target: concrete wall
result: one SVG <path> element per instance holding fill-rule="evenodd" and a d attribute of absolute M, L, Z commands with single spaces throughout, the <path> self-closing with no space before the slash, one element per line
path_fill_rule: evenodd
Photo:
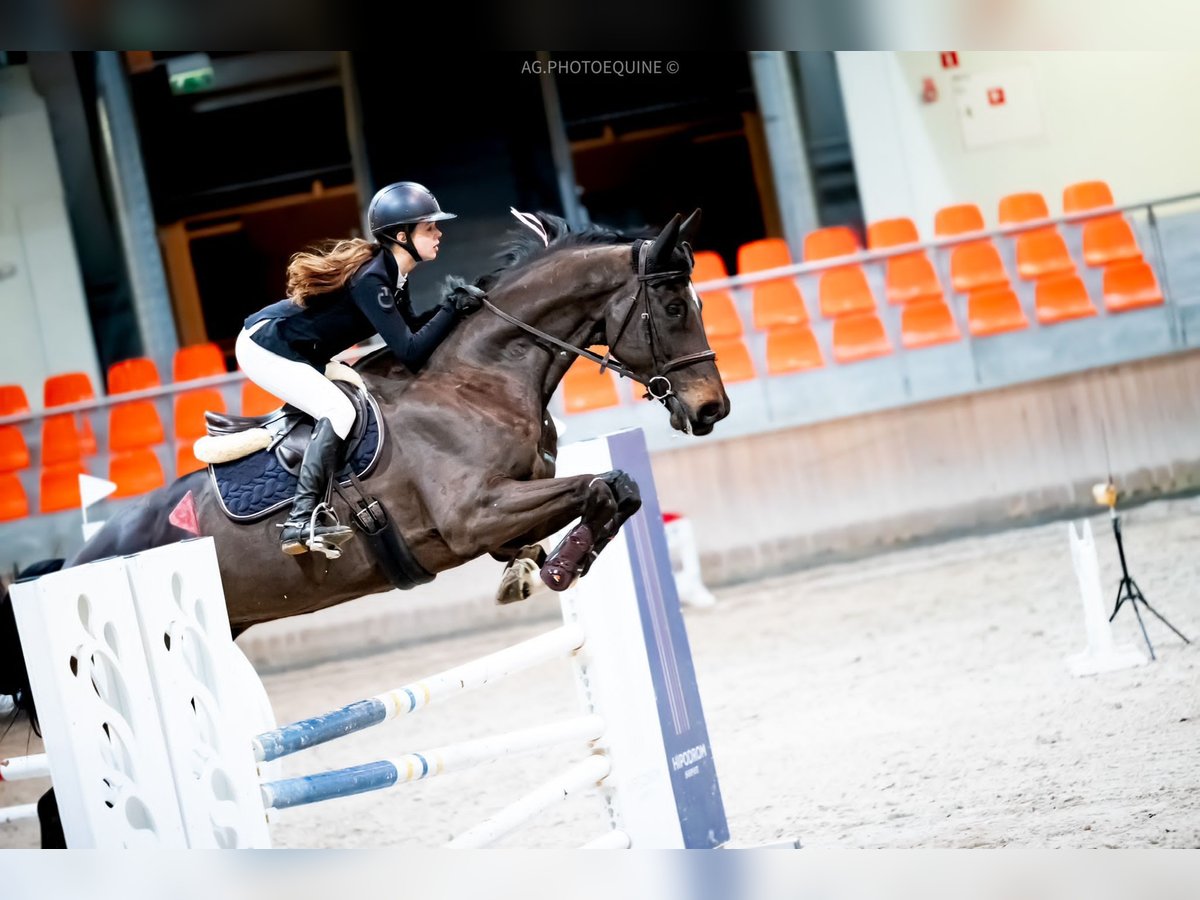
<path fill-rule="evenodd" d="M 956 202 L 978 202 L 988 222 L 994 225 L 998 200 L 1004 194 L 1030 190 L 1043 192 L 1053 212 L 1060 209 L 1062 187 L 1075 181 L 1107 179 L 1118 202 L 1131 202 L 1200 190 L 1195 161 L 1200 155 L 1200 122 L 1194 114 L 1194 86 L 1200 77 L 1200 54 L 1175 52 L 1076 52 L 958 51 L 958 68 L 943 69 L 937 52 L 863 52 L 838 52 L 837 61 L 849 125 L 860 194 L 868 222 L 895 216 L 913 216 L 923 234 L 931 234 L 935 209 Z M 1033 136 L 969 150 L 964 141 L 956 92 L 963 76 L 992 74 L 1000 84 L 1013 72 L 1027 72 L 1040 114 L 1040 131 Z M 940 96 L 935 103 L 921 101 L 923 79 L 932 78 Z"/>
<path fill-rule="evenodd" d="M 1105 479 L 1109 467 L 1131 501 L 1200 488 L 1200 350 L 879 413 L 712 443 L 654 455 L 654 473 L 663 509 L 682 512 L 693 518 L 707 579 L 718 584 L 781 570 L 828 558 L 856 556 L 893 545 L 1021 524 L 1093 510 L 1090 486 Z"/>
<path fill-rule="evenodd" d="M 82 280 L 79 272 L 46 105 L 33 89 L 26 66 L 0 67 L 0 332 L 0 383 L 22 383 L 32 405 L 40 407 L 43 381 L 47 375 L 69 371 L 87 371 L 98 389 L 101 385 Z"/>

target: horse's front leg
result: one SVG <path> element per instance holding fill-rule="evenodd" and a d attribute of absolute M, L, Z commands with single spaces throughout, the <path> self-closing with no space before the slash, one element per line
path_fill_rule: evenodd
<path fill-rule="evenodd" d="M 640 493 L 636 484 L 630 476 L 619 470 L 614 470 L 594 479 L 607 485 L 612 495 L 612 505 L 590 512 L 585 512 L 579 525 L 566 535 L 542 566 L 541 575 L 543 582 L 553 590 L 560 591 L 567 589 L 577 578 L 585 575 L 598 555 L 616 535 L 625 521 L 637 512 L 641 505 Z"/>
<path fill-rule="evenodd" d="M 615 533 L 624 516 L 631 515 L 640 503 L 634 482 L 620 471 L 599 476 L 587 475 L 529 481 L 496 478 L 482 488 L 471 505 L 450 508 L 434 516 L 437 528 L 452 554 L 464 561 L 516 542 L 536 542 L 560 530 L 578 517 L 582 523 L 570 533 L 575 536 L 568 552 L 554 554 L 543 568 L 543 579 L 555 589 L 565 589 L 583 566 L 590 563 L 597 539 L 607 543 Z M 557 580 L 548 576 L 546 570 L 552 564 L 556 565 Z M 620 499 L 612 485 L 620 485 Z"/>

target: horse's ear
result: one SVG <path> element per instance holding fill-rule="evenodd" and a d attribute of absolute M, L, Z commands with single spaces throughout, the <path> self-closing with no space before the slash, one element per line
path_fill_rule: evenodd
<path fill-rule="evenodd" d="M 662 266 L 668 263 L 675 248 L 679 237 L 680 222 L 681 218 L 677 213 L 667 224 L 662 231 L 654 240 L 651 255 L 648 261 L 648 267 Z"/>
<path fill-rule="evenodd" d="M 696 208 L 681 225 L 679 235 L 679 241 L 688 243 L 694 245 L 697 234 L 699 229 L 702 213 L 700 208 Z"/>

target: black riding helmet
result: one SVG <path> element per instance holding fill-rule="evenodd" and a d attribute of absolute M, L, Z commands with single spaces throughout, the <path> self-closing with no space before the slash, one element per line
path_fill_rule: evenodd
<path fill-rule="evenodd" d="M 397 182 L 384 187 L 375 194 L 368 209 L 368 225 L 373 237 L 395 243 L 405 248 L 419 263 L 421 259 L 411 239 L 411 227 L 421 222 L 434 222 L 456 218 L 456 214 L 443 211 L 432 193 L 423 185 L 413 182 Z M 396 235 L 400 233 L 408 234 L 409 238 L 406 242 L 396 241 Z"/>

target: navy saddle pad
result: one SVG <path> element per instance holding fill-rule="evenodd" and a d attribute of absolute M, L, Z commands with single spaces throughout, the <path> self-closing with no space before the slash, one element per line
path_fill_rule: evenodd
<path fill-rule="evenodd" d="M 231 462 L 209 465 L 209 473 L 225 513 L 233 520 L 248 523 L 263 519 L 291 503 L 298 483 L 298 476 L 284 467 L 273 448 L 268 448 Z M 374 468 L 382 450 L 380 411 L 373 397 L 366 394 L 367 421 L 346 468 L 341 471 L 340 484 L 350 484 L 346 469 L 352 470 L 358 478 L 366 478 Z"/>

